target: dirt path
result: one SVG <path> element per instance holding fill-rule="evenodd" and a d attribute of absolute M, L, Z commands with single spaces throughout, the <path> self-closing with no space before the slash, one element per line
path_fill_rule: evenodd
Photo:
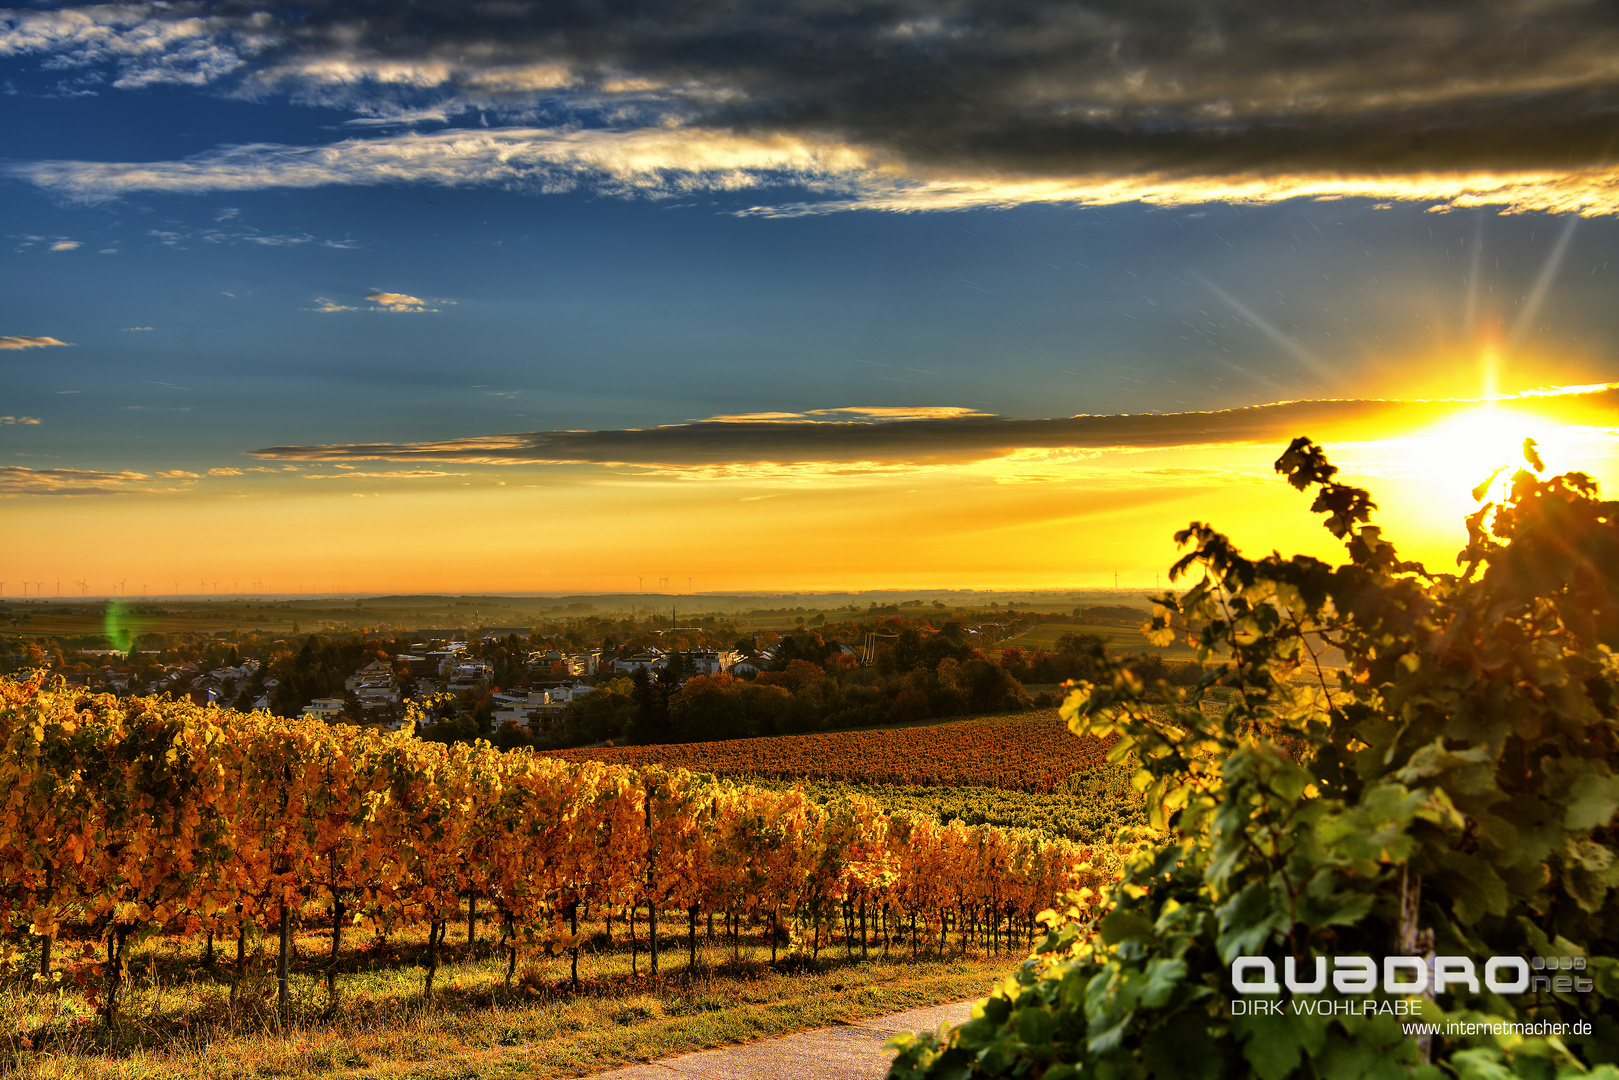
<path fill-rule="evenodd" d="M 756 1043 L 692 1053 L 594 1075 L 588 1080 L 882 1080 L 893 1056 L 882 1049 L 885 1042 L 895 1033 L 934 1030 L 941 1024 L 957 1025 L 969 1018 L 973 1001 L 966 1001 L 915 1009 L 840 1026 L 814 1030 Z"/>

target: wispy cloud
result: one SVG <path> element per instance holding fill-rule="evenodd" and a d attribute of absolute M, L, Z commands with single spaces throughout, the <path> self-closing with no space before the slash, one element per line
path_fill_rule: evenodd
<path fill-rule="evenodd" d="M 136 332 L 151 331 L 155 328 L 148 326 L 136 326 L 130 327 L 122 328 L 122 332 Z"/>
<path fill-rule="evenodd" d="M 184 249 L 193 244 L 227 245 L 252 244 L 267 247 L 286 247 L 310 244 L 337 249 L 352 249 L 360 246 L 354 240 L 322 238 L 309 233 L 283 234 L 264 233 L 252 228 L 236 228 L 232 229 L 211 227 L 197 228 L 177 225 L 161 229 L 149 229 L 147 234 L 164 247 Z"/>
<path fill-rule="evenodd" d="M 1031 451 L 1135 450 L 1195 446 L 1285 442 L 1295 436 L 1364 440 L 1393 437 L 1435 424 L 1467 403 L 1454 400 L 1331 399 L 1282 402 L 1240 409 L 1164 414 L 1085 415 L 1050 419 L 1014 419 L 966 410 L 825 409 L 852 417 L 839 423 L 819 417 L 715 420 L 645 429 L 581 431 L 542 431 L 425 442 L 271 447 L 251 452 L 261 458 L 341 463 L 363 460 L 623 465 L 678 469 L 706 469 L 762 465 L 792 470 L 806 462 L 869 469 L 971 463 Z M 1607 418 L 1619 411 L 1619 383 L 1523 400 L 1556 401 L 1559 408 Z M 906 418 L 883 418 L 882 413 L 896 413 Z"/>
<path fill-rule="evenodd" d="M 340 473 L 322 474 L 309 473 L 302 475 L 305 480 L 322 480 L 364 478 L 379 479 L 425 479 L 429 478 L 467 475 L 466 473 L 435 470 L 418 469 L 372 472 L 355 470 Z"/>
<path fill-rule="evenodd" d="M 42 423 L 39 419 L 25 416 L 7 416 L 0 416 L 0 426 L 11 425 L 20 425 L 27 426 L 38 425 Z"/>
<path fill-rule="evenodd" d="M 366 295 L 365 299 L 381 310 L 398 313 L 433 311 L 439 310 L 428 306 L 429 301 L 405 294 L 382 291 L 376 291 Z"/>
<path fill-rule="evenodd" d="M 61 236 L 48 236 L 32 234 L 14 234 L 7 238 L 16 241 L 14 250 L 20 253 L 43 249 L 47 252 L 66 251 L 73 250 L 81 246 L 80 242 Z"/>
<path fill-rule="evenodd" d="M 582 130 L 513 128 L 412 132 L 370 139 L 350 139 L 323 146 L 249 145 L 222 148 L 181 161 L 136 163 L 45 161 L 5 166 L 9 174 L 75 198 L 94 200 L 136 192 L 188 193 L 410 182 L 450 186 L 490 184 L 552 193 L 586 187 L 603 192 L 654 197 L 708 190 L 738 190 L 769 182 L 835 183 L 837 192 L 846 192 L 872 167 L 864 154 L 834 143 L 790 136 L 752 137 L 705 129 Z"/>
<path fill-rule="evenodd" d="M 737 211 L 744 216 L 786 218 L 856 211 L 943 212 L 1039 203 L 1102 206 L 1132 202 L 1171 206 L 1222 201 L 1257 204 L 1295 199 L 1359 198 L 1409 201 L 1458 208 L 1493 206 L 1517 212 L 1604 214 L 1619 210 L 1619 169 L 1604 164 L 1581 169 L 1432 171 L 1415 174 L 1334 171 L 1238 172 L 1204 175 L 1165 170 L 1094 171 L 1069 176 L 1032 176 L 915 166 L 884 150 L 799 135 L 738 135 L 709 129 L 661 128 L 640 130 L 460 129 L 306 146 L 263 144 L 228 147 L 179 161 L 127 163 L 56 160 L 7 165 L 0 171 L 76 199 L 93 202 L 137 192 L 199 193 L 277 188 L 420 183 L 451 187 L 491 185 L 545 194 L 581 190 L 612 197 L 663 199 L 700 193 L 799 188 L 815 197 L 766 202 Z M 178 247 L 183 241 L 228 242 L 211 230 L 189 235 L 176 230 L 152 230 L 158 240 Z M 229 241 L 275 245 L 317 242 L 314 236 L 230 236 Z M 323 240 L 325 246 L 352 247 L 354 242 Z"/>
<path fill-rule="evenodd" d="M 31 336 L 5 335 L 0 337 L 0 350 L 12 350 L 58 346 L 68 346 L 72 344 L 47 336 Z"/>
<path fill-rule="evenodd" d="M 801 413 L 787 412 L 767 412 L 713 416 L 697 422 L 718 423 L 813 422 L 821 423 L 943 419 L 993 415 L 975 409 L 958 407 L 918 406 L 914 407 L 845 407 L 805 411 Z"/>
<path fill-rule="evenodd" d="M 72 469 L 35 469 L 18 466 L 0 466 L 0 496 L 32 495 L 37 496 L 81 496 L 128 493 L 141 490 L 137 485 L 150 479 L 146 474 L 130 471 L 112 472 Z"/>
<path fill-rule="evenodd" d="M 98 4 L 46 11 L 13 10 L 0 13 L 0 55 L 43 55 L 56 66 L 98 67 L 110 69 L 106 79 L 116 88 L 134 88 L 160 84 L 209 85 L 243 66 L 244 56 L 270 43 L 272 35 L 253 35 L 247 26 L 218 18 L 205 18 L 192 3 L 171 6 Z"/>
<path fill-rule="evenodd" d="M 334 313 L 360 311 L 395 313 L 412 313 L 435 312 L 440 310 L 435 304 L 452 304 L 456 302 L 439 298 L 425 299 L 405 294 L 386 291 L 373 291 L 363 297 L 372 306 L 363 308 L 355 305 L 344 304 L 327 297 L 315 297 L 315 307 L 307 309 L 318 313 Z"/>

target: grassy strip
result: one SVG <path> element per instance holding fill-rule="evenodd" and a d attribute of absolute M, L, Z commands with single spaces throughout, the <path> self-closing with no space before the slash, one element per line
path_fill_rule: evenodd
<path fill-rule="evenodd" d="M 741 1043 L 983 994 L 1016 965 L 1022 953 L 880 958 L 880 949 L 864 962 L 841 943 L 814 961 L 798 957 L 776 969 L 767 964 L 768 948 L 757 934 L 699 946 L 698 965 L 687 969 L 685 949 L 667 949 L 664 976 L 648 979 L 643 941 L 634 975 L 627 942 L 598 943 L 580 955 L 580 990 L 570 989 L 566 958 L 522 960 L 512 989 L 504 989 L 505 959 L 487 947 L 449 948 L 431 1005 L 422 1001 L 417 932 L 355 956 L 339 983 L 343 1003 L 328 1014 L 323 980 L 307 966 L 293 981 L 293 1018 L 284 1026 L 274 1014 L 271 958 L 259 953 L 239 991 L 239 1007 L 232 1013 L 223 980 L 201 964 L 196 940 L 162 939 L 147 943 L 134 960 L 122 1023 L 111 1032 L 94 1020 L 92 1006 L 70 981 L 44 993 L 18 985 L 0 994 L 0 1074 L 68 1080 L 176 1080 L 273 1077 L 577 1077 L 691 1051 Z M 321 942 L 313 931 L 297 941 L 304 956 L 315 953 Z"/>

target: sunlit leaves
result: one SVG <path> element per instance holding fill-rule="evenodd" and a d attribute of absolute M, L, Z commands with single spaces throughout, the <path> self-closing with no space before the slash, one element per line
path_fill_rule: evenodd
<path fill-rule="evenodd" d="M 1441 1076 L 1389 1017 L 1297 1015 L 1236 1018 L 1224 1009 L 1226 961 L 1243 954 L 1296 959 L 1351 955 L 1588 956 L 1592 992 L 1507 996 L 1459 992 L 1441 1001 L 1464 1016 L 1493 1021 L 1593 1019 L 1595 1035 L 1554 1040 L 1509 1038 L 1487 1053 L 1464 1039 L 1435 1037 L 1431 1051 L 1455 1076 L 1574 1076 L 1611 1057 L 1619 1029 L 1619 983 L 1607 958 L 1619 954 L 1619 569 L 1619 504 L 1603 501 L 1583 473 L 1546 478 L 1532 443 L 1505 496 L 1471 516 L 1461 578 L 1404 561 L 1374 524 L 1370 494 L 1342 483 L 1320 447 L 1298 438 L 1275 465 L 1344 543 L 1346 560 L 1335 568 L 1308 557 L 1247 559 L 1215 528 L 1198 521 L 1176 536 L 1188 549 L 1171 574 L 1191 587 L 1160 598 L 1146 632 L 1163 642 L 1175 631 L 1191 636 L 1211 674 L 1190 692 L 1102 678 L 1076 688 L 1062 712 L 1075 732 L 1113 732 L 1141 766 L 1137 782 L 1181 841 L 1164 856 L 1140 853 L 1102 904 L 1100 921 L 1047 943 L 1100 933 L 1100 945 L 1031 964 L 1005 992 L 1009 1031 L 1023 1011 L 1056 1003 L 1060 1030 L 1081 1030 L 1042 1058 L 1078 1075 Z M 903 1050 L 897 1070 L 926 1061 L 934 1078 L 1004 1031 L 963 1032 L 937 1045 L 922 1039 Z M 1198 986 L 1204 997 L 1130 995 L 1158 962 L 1186 959 L 1179 986 Z M 1170 1066 L 1165 1047 L 1202 1041 L 1202 1055 Z"/>

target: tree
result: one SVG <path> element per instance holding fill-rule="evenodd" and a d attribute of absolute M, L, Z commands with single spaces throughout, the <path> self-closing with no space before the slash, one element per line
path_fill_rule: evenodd
<path fill-rule="evenodd" d="M 674 737 L 689 741 L 694 740 L 735 738 L 747 734 L 740 696 L 734 693 L 735 681 L 729 674 L 699 675 L 690 679 L 668 698 L 669 726 Z"/>
<path fill-rule="evenodd" d="M 1335 567 L 1305 556 L 1248 559 L 1214 528 L 1195 522 L 1176 538 L 1193 549 L 1172 568 L 1171 580 L 1202 571 L 1185 595 L 1160 597 L 1147 636 L 1159 646 L 1187 633 L 1209 670 L 1194 688 L 1149 687 L 1115 660 L 1094 683 L 1079 683 L 1062 710 L 1076 733 L 1119 735 L 1115 754 L 1141 763 L 1136 782 L 1169 843 L 1140 850 L 1102 904 L 1052 916 L 1041 951 L 951 1035 L 907 1040 L 891 1076 L 1218 1077 L 1456 1076 L 1460 1078 L 1619 1076 L 1619 969 L 1619 658 L 1619 503 L 1600 501 L 1594 481 L 1579 472 L 1545 479 L 1532 441 L 1508 491 L 1472 514 L 1459 575 L 1402 560 L 1371 519 L 1375 505 L 1366 491 L 1339 483 L 1319 446 L 1299 438 L 1275 464 L 1345 544 L 1348 560 Z M 1327 969 L 1358 955 L 1386 974 L 1388 957 L 1440 958 L 1391 965 L 1430 984 L 1428 995 L 1391 988 L 1366 996 L 1332 982 L 1317 993 L 1305 988 Z M 1446 1034 L 1445 1022 L 1579 1024 L 1561 1036 Z M 1236 993 L 1234 964 L 1242 958 L 1255 974 L 1243 980 L 1259 994 Z M 1400 1020 L 1441 1025 L 1430 1036 L 1406 1035 Z M 1347 666 L 1332 671 L 1322 661 L 1328 645 L 1342 650 Z M 1282 1015 L 1257 1015 L 1254 1001 L 1276 1002 Z M 1471 966 L 1476 981 L 1435 979 Z M 1509 958 L 1490 980 L 1488 958 Z"/>
<path fill-rule="evenodd" d="M 635 693 L 637 682 L 619 675 L 590 692 L 569 702 L 564 711 L 560 745 L 574 745 L 620 737 L 627 726 L 633 726 L 639 710 Z M 644 671 L 637 668 L 643 682 L 650 684 Z"/>
<path fill-rule="evenodd" d="M 656 683 L 645 667 L 638 667 L 632 674 L 633 687 L 631 694 L 636 706 L 637 714 L 633 732 L 635 740 L 644 743 L 660 743 L 669 741 L 668 685 Z"/>

